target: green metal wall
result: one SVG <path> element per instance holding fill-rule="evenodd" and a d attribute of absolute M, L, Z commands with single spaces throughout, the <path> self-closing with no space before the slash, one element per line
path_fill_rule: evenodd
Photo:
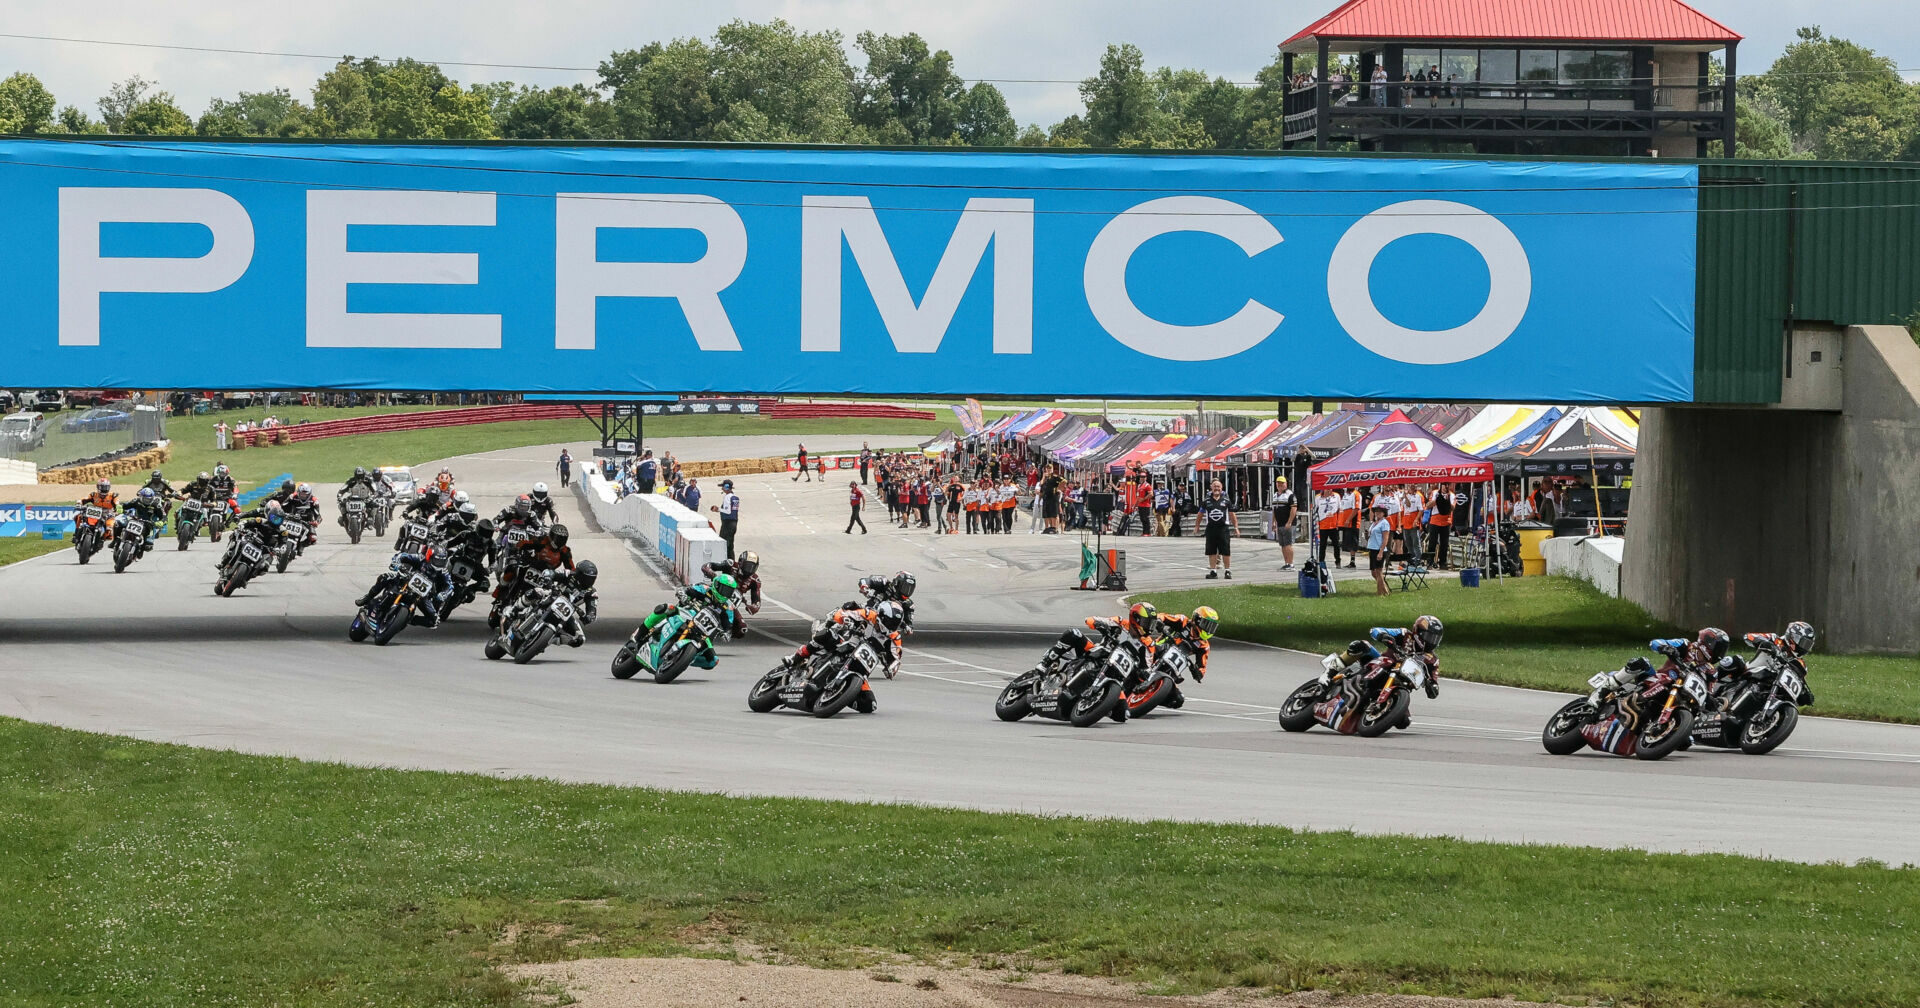
<path fill-rule="evenodd" d="M 1920 309 L 1920 165 L 1703 161 L 1698 234 L 1695 401 L 1706 403 L 1764 403 L 1778 401 L 1788 321 L 1875 325 L 1902 321 Z"/>

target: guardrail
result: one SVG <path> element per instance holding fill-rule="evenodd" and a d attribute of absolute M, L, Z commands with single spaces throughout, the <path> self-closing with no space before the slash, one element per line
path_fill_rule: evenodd
<path fill-rule="evenodd" d="M 287 442 L 298 442 L 322 438 L 359 434 L 415 430 L 492 423 L 581 418 L 583 413 L 573 404 L 510 404 L 502 405 L 372 415 L 345 419 L 286 425 L 247 433 L 253 443 L 277 439 L 283 436 Z"/>
<path fill-rule="evenodd" d="M 935 420 L 934 411 L 914 409 L 888 404 L 828 403 L 779 403 L 763 401 L 759 415 L 773 419 L 848 418 L 866 418 Z"/>

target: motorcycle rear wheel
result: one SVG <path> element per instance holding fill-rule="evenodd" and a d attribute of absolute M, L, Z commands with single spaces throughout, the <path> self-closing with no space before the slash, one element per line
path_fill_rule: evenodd
<path fill-rule="evenodd" d="M 1022 676 L 1008 682 L 996 698 L 995 713 L 1002 721 L 1015 722 L 1023 719 L 1032 713 L 1030 698 L 1033 683 Z"/>
<path fill-rule="evenodd" d="M 356 643 L 364 641 L 368 637 L 369 632 L 366 626 L 366 615 L 363 609 L 356 616 L 349 626 L 347 633 L 349 640 Z"/>
<path fill-rule="evenodd" d="M 1741 752 L 1752 755 L 1762 755 L 1770 752 L 1783 743 L 1791 734 L 1796 726 L 1799 717 L 1797 707 L 1787 703 L 1781 707 L 1778 717 L 1764 731 L 1756 732 L 1756 726 L 1762 725 L 1767 717 L 1764 711 L 1743 727 L 1739 741 Z"/>
<path fill-rule="evenodd" d="M 858 675 L 846 676 L 832 691 L 822 693 L 815 701 L 810 713 L 819 718 L 831 718 L 853 702 L 860 695 L 862 682 Z"/>
<path fill-rule="evenodd" d="M 1570 755 L 1587 745 L 1581 730 L 1592 721 L 1596 712 L 1586 699 L 1581 698 L 1564 705 L 1547 723 L 1542 732 L 1541 743 L 1546 752 L 1553 755 Z"/>
<path fill-rule="evenodd" d="M 1365 738 L 1374 738 L 1384 735 L 1402 719 L 1408 716 L 1412 697 L 1408 691 L 1397 689 L 1384 705 L 1376 700 L 1363 710 L 1356 729 L 1356 735 Z"/>
<path fill-rule="evenodd" d="M 1657 720 L 1642 730 L 1635 748 L 1635 757 L 1642 760 L 1653 761 L 1662 759 L 1680 747 L 1681 743 L 1689 738 L 1694 720 L 1693 711 L 1676 707 L 1666 723 L 1664 733 L 1656 736 L 1650 734 L 1663 727 Z"/>
<path fill-rule="evenodd" d="M 1321 696 L 1321 686 L 1317 679 L 1309 681 L 1296 689 L 1284 702 L 1278 713 L 1278 721 L 1281 728 L 1288 732 L 1305 732 L 1315 724 L 1312 709 Z"/>
<path fill-rule="evenodd" d="M 1130 717 L 1139 717 L 1144 716 L 1163 704 L 1172 695 L 1174 685 L 1170 676 L 1161 675 L 1157 678 L 1150 680 L 1147 688 L 1142 694 L 1136 694 L 1136 698 L 1127 702 Z"/>
<path fill-rule="evenodd" d="M 1114 706 L 1121 702 L 1121 683 L 1106 678 L 1080 697 L 1074 704 L 1068 719 L 1070 724 L 1078 728 L 1087 728 L 1110 714 Z"/>
<path fill-rule="evenodd" d="M 776 669 L 761 677 L 750 690 L 747 699 L 747 704 L 750 710 L 757 713 L 770 712 L 780 705 L 779 692 L 786 673 L 785 669 Z"/>

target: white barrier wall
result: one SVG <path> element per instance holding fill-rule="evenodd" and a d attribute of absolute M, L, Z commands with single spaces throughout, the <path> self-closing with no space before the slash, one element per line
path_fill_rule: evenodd
<path fill-rule="evenodd" d="M 0 459 L 0 485 L 25 485 L 37 483 L 37 465 L 30 461 L 11 459 Z"/>
<path fill-rule="evenodd" d="M 726 557 L 725 544 L 705 518 L 661 494 L 630 494 L 618 498 L 614 487 L 592 466 L 583 467 L 580 492 L 594 518 L 603 529 L 640 542 L 685 584 L 700 580 L 700 565 Z"/>
<path fill-rule="evenodd" d="M 1556 537 L 1546 540 L 1542 548 L 1548 574 L 1576 577 L 1590 582 L 1604 594 L 1615 597 L 1620 595 L 1620 574 L 1624 545 L 1623 537 Z"/>

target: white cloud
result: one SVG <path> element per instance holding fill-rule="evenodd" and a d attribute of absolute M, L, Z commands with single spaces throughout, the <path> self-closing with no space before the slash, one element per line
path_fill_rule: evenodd
<path fill-rule="evenodd" d="M 1144 49 L 1149 65 L 1192 67 L 1242 82 L 1270 60 L 1278 42 L 1334 6 L 1334 0 L 1280 4 L 1233 0 L 1188 4 L 1118 0 L 975 0 L 945 5 L 903 0 L 711 0 L 707 3 L 589 0 L 552 5 L 502 0 L 340 0 L 327 4 L 239 4 L 186 0 L 165 4 L 116 0 L 58 6 L 10 0 L 9 32 L 261 50 L 591 67 L 613 50 L 679 36 L 706 36 L 726 20 L 783 17 L 807 29 L 838 29 L 850 42 L 858 31 L 920 32 L 934 47 L 951 50 L 964 77 L 1078 80 L 1093 73 L 1105 44 L 1130 40 Z M 0 73 L 24 70 L 37 74 L 62 102 L 94 111 L 94 101 L 114 82 L 136 73 L 157 81 L 195 115 L 211 97 L 283 86 L 304 97 L 326 61 L 0 39 Z M 1816 20 L 1831 34 L 1870 44 L 1904 68 L 1920 68 L 1920 21 L 1894 0 L 1866 0 L 1816 9 L 1809 0 L 1712 0 L 1697 5 L 1748 37 L 1739 67 L 1749 73 L 1763 70 L 1800 24 Z M 1073 84 L 1002 84 L 1020 121 L 1050 123 L 1080 107 Z M 449 74 L 464 81 L 507 79 L 541 85 L 593 80 L 593 73 L 448 67 Z"/>

